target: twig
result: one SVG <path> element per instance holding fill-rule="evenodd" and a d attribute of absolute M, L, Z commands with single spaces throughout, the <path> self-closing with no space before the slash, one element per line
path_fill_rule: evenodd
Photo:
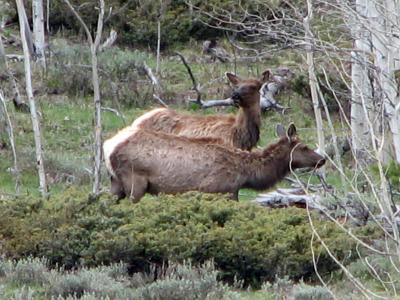
<path fill-rule="evenodd" d="M 158 79 L 154 74 L 152 71 L 152 70 L 144 61 L 143 63 L 143 67 L 146 73 L 146 74 L 150 79 L 158 94 L 159 93 L 163 90 L 162 89 Z"/>
<path fill-rule="evenodd" d="M 163 107 L 168 107 L 168 106 L 160 97 L 155 94 L 153 94 L 153 97 L 161 103 L 161 105 L 165 106 Z"/>
<path fill-rule="evenodd" d="M 201 100 L 201 93 L 199 89 L 199 87 L 193 74 L 191 69 L 183 55 L 178 52 L 175 53 L 181 58 L 182 62 L 186 68 L 192 81 L 193 85 L 193 90 L 196 91 L 197 95 L 196 103 L 200 105 L 201 106 L 203 106 L 203 104 Z"/>
<path fill-rule="evenodd" d="M 15 176 L 15 190 L 17 194 L 19 194 L 20 178 L 20 174 L 18 165 L 17 160 L 17 156 L 15 146 L 15 142 L 12 124 L 8 113 L 7 108 L 3 94 L 3 93 L 0 89 L 0 103 L 1 101 L 3 107 L 2 111 L 4 112 L 5 118 L 7 125 L 7 131 L 13 155 L 14 161 L 14 172 L 13 172 Z"/>
<path fill-rule="evenodd" d="M 233 106 L 235 105 L 234 101 L 230 98 L 225 98 L 227 99 L 219 100 L 214 100 L 202 101 L 200 102 L 201 108 L 206 108 L 222 106 Z M 189 102 L 196 103 L 198 103 L 198 99 L 190 99 Z"/>
<path fill-rule="evenodd" d="M 109 111 L 117 115 L 117 116 L 122 118 L 125 119 L 125 116 L 117 110 L 112 108 L 106 107 L 101 107 L 101 109 L 105 111 Z"/>
<path fill-rule="evenodd" d="M 107 48 L 111 47 L 115 42 L 117 38 L 117 32 L 113 29 L 111 29 L 110 34 L 106 41 L 99 47 L 99 52 L 101 52 L 105 50 Z"/>

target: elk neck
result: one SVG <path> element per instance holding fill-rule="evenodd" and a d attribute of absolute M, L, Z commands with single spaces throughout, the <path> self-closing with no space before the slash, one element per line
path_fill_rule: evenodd
<path fill-rule="evenodd" d="M 286 138 L 281 138 L 278 142 L 269 146 L 263 150 L 251 153 L 252 158 L 248 165 L 246 166 L 248 179 L 244 187 L 259 190 L 266 189 L 273 186 L 290 172 L 289 164 L 290 160 L 290 152 L 292 148 L 288 143 Z"/>
<path fill-rule="evenodd" d="M 259 139 L 261 122 L 261 114 L 259 102 L 257 102 L 257 105 L 248 107 L 241 107 L 237 116 L 236 117 L 235 124 L 233 128 L 233 145 L 234 147 L 246 150 L 251 150 L 257 143 Z"/>

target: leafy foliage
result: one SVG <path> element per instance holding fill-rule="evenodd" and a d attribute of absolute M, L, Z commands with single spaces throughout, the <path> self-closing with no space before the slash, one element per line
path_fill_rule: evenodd
<path fill-rule="evenodd" d="M 161 265 L 167 261 L 182 261 L 190 259 L 194 263 L 201 263 L 209 259 L 213 259 L 223 278 L 232 280 L 235 276 L 255 285 L 285 274 L 295 279 L 311 277 L 314 271 L 309 243 L 311 234 L 306 213 L 299 209 L 269 210 L 250 204 L 245 204 L 229 201 L 222 196 L 188 193 L 179 197 L 163 196 L 156 198 L 143 199 L 139 204 L 133 205 L 127 201 L 117 204 L 111 199 L 104 196 L 98 201 L 93 201 L 81 192 L 71 189 L 48 201 L 26 198 L 15 201 L 6 201 L 0 204 L 0 236 L 3 241 L 3 250 L 6 255 L 15 258 L 20 258 L 30 255 L 47 258 L 51 265 L 64 265 L 69 269 L 80 265 L 91 266 L 123 261 L 127 263 L 131 272 L 148 269 L 150 263 Z M 341 259 L 347 260 L 353 243 L 332 224 L 315 220 L 315 226 L 333 252 Z M 322 247 L 317 243 L 313 248 L 319 258 L 318 263 L 321 274 L 337 268 Z"/>

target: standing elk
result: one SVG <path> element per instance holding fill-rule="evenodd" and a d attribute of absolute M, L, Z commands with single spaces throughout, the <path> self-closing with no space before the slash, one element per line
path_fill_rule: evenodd
<path fill-rule="evenodd" d="M 144 129 L 188 137 L 203 137 L 219 139 L 224 145 L 245 150 L 250 150 L 258 143 L 261 123 L 260 94 L 259 90 L 265 82 L 267 82 L 270 76 L 270 70 L 265 70 L 260 79 L 250 79 L 244 80 L 231 73 L 226 73 L 226 75 L 235 88 L 231 98 L 240 108 L 237 116 L 225 115 L 199 116 L 179 113 L 173 110 L 166 108 L 160 108 L 149 111 L 134 121 L 131 127 Z"/>
<path fill-rule="evenodd" d="M 325 162 L 324 157 L 302 144 L 296 134 L 296 128 L 292 123 L 286 132 L 279 124 L 276 131 L 280 137 L 279 141 L 262 150 L 257 150 L 250 152 L 223 146 L 215 143 L 215 140 L 207 138 L 189 138 L 135 128 L 131 129 L 123 142 L 119 143 L 106 158 L 108 169 L 112 176 L 112 183 L 111 192 L 121 198 L 127 196 L 131 198 L 133 202 L 138 202 L 146 192 L 153 194 L 163 193 L 172 194 L 190 191 L 196 191 L 212 193 L 229 193 L 232 199 L 238 199 L 238 191 L 242 188 L 249 188 L 261 190 L 271 187 L 279 181 L 293 169 L 309 167 L 314 168 L 321 167 Z"/>

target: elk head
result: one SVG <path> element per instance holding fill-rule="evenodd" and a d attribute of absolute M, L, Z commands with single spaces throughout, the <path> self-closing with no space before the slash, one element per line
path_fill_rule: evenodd
<path fill-rule="evenodd" d="M 290 164 L 292 169 L 305 168 L 313 168 L 315 169 L 321 167 L 325 164 L 326 159 L 315 151 L 309 148 L 307 145 L 303 144 L 297 136 L 296 128 L 294 124 L 291 124 L 286 132 L 283 126 L 279 124 L 276 129 L 278 136 L 285 139 L 288 146 L 290 150 Z"/>
<path fill-rule="evenodd" d="M 244 80 L 234 74 L 230 73 L 225 73 L 230 82 L 234 85 L 234 89 L 231 98 L 235 104 L 241 107 L 250 107 L 254 105 L 260 101 L 260 90 L 263 84 L 268 81 L 271 75 L 270 70 L 265 70 L 262 74 L 260 79 L 250 79 Z"/>

